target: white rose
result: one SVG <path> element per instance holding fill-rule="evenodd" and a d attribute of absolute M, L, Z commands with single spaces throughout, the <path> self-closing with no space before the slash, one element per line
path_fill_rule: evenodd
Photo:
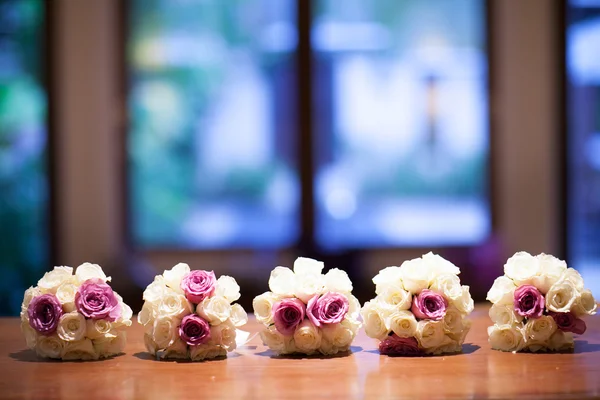
<path fill-rule="evenodd" d="M 231 312 L 231 306 L 228 300 L 222 297 L 215 296 L 206 298 L 197 306 L 196 313 L 212 325 L 217 325 L 229 319 Z"/>
<path fill-rule="evenodd" d="M 469 314 L 473 311 L 474 307 L 474 302 L 470 294 L 469 286 L 463 285 L 462 288 L 462 295 L 458 298 L 454 300 L 451 300 L 451 302 L 458 310 L 464 314 Z"/>
<path fill-rule="evenodd" d="M 78 290 L 78 286 L 69 282 L 67 282 L 62 284 L 57 288 L 56 292 L 56 296 L 62 305 L 63 310 L 67 312 L 75 311 L 76 307 L 74 303 L 75 295 Z"/>
<path fill-rule="evenodd" d="M 30 325 L 28 321 L 29 320 L 22 320 L 21 325 L 21 330 L 24 335 L 26 340 L 26 344 L 29 349 L 33 349 L 35 347 L 37 338 L 37 333 Z"/>
<path fill-rule="evenodd" d="M 515 284 L 519 285 L 529 284 L 533 284 L 533 278 L 540 273 L 540 267 L 539 260 L 535 257 L 526 252 L 518 252 L 510 258 L 509 258 L 504 266 L 505 275 L 513 280 Z"/>
<path fill-rule="evenodd" d="M 335 292 L 345 294 L 349 294 L 353 289 L 352 283 L 349 278 L 346 272 L 336 268 L 333 268 L 327 272 L 324 277 L 326 290 L 330 292 Z"/>
<path fill-rule="evenodd" d="M 161 299 L 157 302 L 156 315 L 158 317 L 173 317 L 182 318 L 186 315 L 193 313 L 193 307 L 192 305 L 183 294 L 176 292 L 171 289 L 166 289 Z"/>
<path fill-rule="evenodd" d="M 324 267 L 324 263 L 313 259 L 303 257 L 299 257 L 295 260 L 293 268 L 296 275 L 321 275 L 322 271 Z"/>
<path fill-rule="evenodd" d="M 264 344 L 272 350 L 277 353 L 285 353 L 286 347 L 286 338 L 280 333 L 277 330 L 274 326 L 270 326 L 260 332 L 260 336 Z"/>
<path fill-rule="evenodd" d="M 231 303 L 239 299 L 240 297 L 240 287 L 237 283 L 235 279 L 227 275 L 223 275 L 218 278 L 217 283 L 215 294 L 217 296 L 223 297 Z"/>
<path fill-rule="evenodd" d="M 595 300 L 591 291 L 586 289 L 581 292 L 577 298 L 574 304 L 572 309 L 576 316 L 579 317 L 586 315 L 595 315 L 597 310 L 597 304 Z"/>
<path fill-rule="evenodd" d="M 573 333 L 564 332 L 560 330 L 556 330 L 551 336 L 548 341 L 548 348 L 553 351 L 565 351 L 572 350 L 574 347 Z"/>
<path fill-rule="evenodd" d="M 190 272 L 190 268 L 188 264 L 184 263 L 179 263 L 169 270 L 165 270 L 163 273 L 164 282 L 167 286 L 173 290 L 178 293 L 183 293 L 183 290 L 181 288 L 181 282 L 184 276 Z"/>
<path fill-rule="evenodd" d="M 364 305 L 361 311 L 361 314 L 367 336 L 380 340 L 382 340 L 389 335 L 390 331 L 386 326 L 385 322 L 377 308 L 376 303 L 372 301 L 367 301 Z"/>
<path fill-rule="evenodd" d="M 37 287 L 30 287 L 25 291 L 21 309 L 21 315 L 22 319 L 24 316 L 27 320 L 29 319 L 28 314 L 28 307 L 32 299 L 42 294 L 39 288 Z"/>
<path fill-rule="evenodd" d="M 462 351 L 462 344 L 453 339 L 448 336 L 444 336 L 440 345 L 439 346 L 424 350 L 428 354 L 436 355 L 445 354 L 450 354 L 460 352 Z"/>
<path fill-rule="evenodd" d="M 321 354 L 326 355 L 332 355 L 336 354 L 342 350 L 337 347 L 329 340 L 323 335 L 322 334 L 321 342 L 320 346 L 318 350 Z"/>
<path fill-rule="evenodd" d="M 456 275 L 460 274 L 460 269 L 454 265 L 454 264 L 440 256 L 431 252 L 430 252 L 422 256 L 424 262 L 429 265 L 429 269 L 434 275 L 447 274 L 451 274 Z"/>
<path fill-rule="evenodd" d="M 378 301 L 380 300 L 386 304 L 383 306 L 391 306 L 392 309 L 399 310 L 409 310 L 412 305 L 412 294 L 404 289 L 401 284 L 395 283 L 386 286 L 377 297 Z"/>
<path fill-rule="evenodd" d="M 190 346 L 190 357 L 192 361 L 201 361 L 207 359 L 211 359 L 226 356 L 227 351 L 220 347 L 213 344 L 209 343 L 195 346 Z"/>
<path fill-rule="evenodd" d="M 155 277 L 154 281 L 147 286 L 143 293 L 143 299 L 148 302 L 154 303 L 158 302 L 167 291 L 167 287 L 164 279 L 162 275 L 159 275 Z"/>
<path fill-rule="evenodd" d="M 321 331 L 323 340 L 331 343 L 333 347 L 336 347 L 336 353 L 339 351 L 346 351 L 349 347 L 353 340 L 355 336 L 351 328 L 341 323 L 339 324 L 324 324 Z M 330 352 L 331 355 L 331 349 Z"/>
<path fill-rule="evenodd" d="M 95 264 L 88 263 L 84 263 L 79 266 L 76 270 L 75 274 L 77 278 L 77 280 L 81 283 L 89 279 L 99 279 L 105 282 L 110 282 L 111 278 L 106 276 L 102 269 L 99 265 Z"/>
<path fill-rule="evenodd" d="M 244 325 L 248 322 L 248 318 L 247 314 L 243 308 L 240 304 L 234 304 L 231 306 L 230 319 L 231 321 L 234 326 L 239 327 Z"/>
<path fill-rule="evenodd" d="M 269 280 L 269 287 L 272 292 L 277 295 L 288 295 L 294 292 L 295 284 L 295 275 L 293 271 L 288 268 L 278 266 L 271 272 Z"/>
<path fill-rule="evenodd" d="M 430 273 L 431 273 L 429 265 L 424 262 L 421 258 L 410 260 L 403 262 L 400 268 L 400 273 L 404 288 L 413 294 L 418 294 L 424 289 L 428 288 L 430 283 Z"/>
<path fill-rule="evenodd" d="M 60 358 L 62 353 L 65 342 L 64 342 L 55 334 L 50 336 L 40 335 L 38 336 L 35 347 L 36 354 L 41 357 L 54 358 Z"/>
<path fill-rule="evenodd" d="M 349 304 L 347 316 L 348 318 L 357 319 L 360 313 L 361 306 L 359 301 L 356 297 L 351 294 L 346 294 Z"/>
<path fill-rule="evenodd" d="M 314 295 L 323 293 L 325 288 L 324 285 L 324 279 L 322 275 L 303 274 L 296 276 L 295 283 L 294 295 L 305 303 L 307 303 Z"/>
<path fill-rule="evenodd" d="M 555 284 L 562 275 L 567 269 L 565 261 L 560 260 L 551 255 L 543 254 L 536 256 L 538 260 L 540 268 L 539 274 L 533 278 L 533 285 L 543 294 L 547 293 L 550 287 Z"/>
<path fill-rule="evenodd" d="M 38 281 L 38 285 L 39 289 L 42 293 L 56 293 L 56 289 L 62 284 L 73 280 L 73 269 L 70 267 L 63 266 L 54 267 L 53 271 L 46 272 L 44 276 Z"/>
<path fill-rule="evenodd" d="M 454 300 L 459 299 L 462 295 L 462 289 L 461 285 L 460 280 L 457 275 L 446 273 L 442 273 L 434 278 L 430 286 L 430 289 L 444 296 L 449 299 Z"/>
<path fill-rule="evenodd" d="M 138 314 L 138 318 L 137 316 L 138 321 L 141 325 L 146 326 L 154 322 L 154 314 L 153 307 L 152 303 L 148 302 L 145 302 L 141 310 Z"/>
<path fill-rule="evenodd" d="M 113 328 L 112 323 L 106 320 L 101 319 L 97 320 L 88 319 L 86 322 L 86 332 L 85 337 L 92 339 L 98 339 L 108 337 L 112 338 L 116 337 L 117 333 Z"/>
<path fill-rule="evenodd" d="M 211 326 L 210 330 L 211 332 L 211 340 L 216 344 L 231 352 L 236 349 L 236 327 L 229 321 L 227 321 L 215 326 Z"/>
<path fill-rule="evenodd" d="M 159 317 L 154 321 L 152 333 L 152 338 L 155 343 L 159 349 L 165 349 L 169 347 L 175 340 L 178 336 L 178 327 L 180 323 L 180 320 L 169 317 Z"/>
<path fill-rule="evenodd" d="M 559 281 L 570 281 L 575 287 L 578 292 L 580 292 L 584 290 L 584 282 L 582 277 L 578 271 L 572 268 L 567 268 L 563 273 L 560 278 Z"/>
<path fill-rule="evenodd" d="M 456 335 L 461 333 L 463 329 L 463 314 L 459 310 L 454 307 L 449 307 L 446 311 L 446 313 L 443 319 L 443 328 L 445 333 Z"/>
<path fill-rule="evenodd" d="M 505 325 L 503 326 L 492 326 L 488 328 L 489 343 L 493 349 L 510 352 L 519 351 L 524 347 L 525 341 L 521 329 Z"/>
<path fill-rule="evenodd" d="M 271 325 L 273 322 L 273 316 L 272 309 L 275 302 L 277 302 L 278 298 L 277 296 L 270 292 L 266 292 L 256 297 L 253 300 L 253 308 L 257 321 L 265 325 Z"/>
<path fill-rule="evenodd" d="M 144 336 L 144 344 L 147 351 L 152 355 L 156 355 L 157 351 L 159 350 L 157 345 L 154 341 L 151 334 L 149 333 L 145 333 Z"/>
<path fill-rule="evenodd" d="M 446 335 L 461 345 L 464 341 L 471 328 L 472 324 L 472 322 L 468 319 L 462 318 L 462 328 L 455 327 L 458 329 L 454 332 L 446 332 Z M 446 327 L 445 323 L 443 327 Z"/>
<path fill-rule="evenodd" d="M 569 312 L 574 304 L 579 294 L 577 289 L 572 281 L 568 280 L 563 280 L 561 279 L 550 288 L 545 297 L 546 304 L 546 308 L 551 311 L 558 312 Z"/>
<path fill-rule="evenodd" d="M 316 327 L 306 318 L 298 327 L 294 333 L 293 337 L 296 348 L 301 352 L 308 354 L 314 353 L 315 351 L 319 349 L 322 335 L 320 330 Z"/>
<path fill-rule="evenodd" d="M 121 308 L 121 316 L 115 321 L 114 326 L 118 328 L 122 326 L 131 326 L 132 324 L 131 320 L 133 316 L 133 313 L 131 307 L 124 303 L 121 298 L 117 295 L 120 299 L 119 304 Z"/>
<path fill-rule="evenodd" d="M 512 279 L 505 276 L 501 276 L 496 278 L 492 286 L 488 292 L 486 299 L 494 304 L 505 305 L 514 304 L 514 291 L 516 288 L 516 286 Z"/>
<path fill-rule="evenodd" d="M 86 321 L 84 316 L 76 311 L 64 314 L 60 318 L 57 328 L 57 333 L 60 338 L 65 341 L 69 342 L 74 341 L 78 341 L 84 338 L 86 331 Z"/>
<path fill-rule="evenodd" d="M 381 294 L 385 288 L 389 285 L 402 285 L 402 274 L 400 268 L 396 266 L 390 266 L 381 270 L 372 280 L 376 287 L 375 291 L 377 295 Z"/>
<path fill-rule="evenodd" d="M 522 322 L 523 317 L 514 312 L 514 306 L 494 304 L 489 311 L 489 315 L 491 319 L 495 325 L 500 326 L 506 325 L 511 327 L 516 325 Z"/>
<path fill-rule="evenodd" d="M 188 359 L 188 346 L 185 342 L 178 338 L 169 346 L 169 347 L 159 354 L 159 358 L 164 359 Z"/>
<path fill-rule="evenodd" d="M 61 354 L 61 358 L 64 360 L 97 360 L 99 357 L 98 353 L 94 349 L 92 341 L 89 339 L 84 339 L 78 341 L 66 342 Z"/>
<path fill-rule="evenodd" d="M 123 353 L 126 343 L 126 332 L 120 332 L 117 336 L 113 337 L 108 336 L 106 337 L 97 339 L 92 341 L 93 346 L 95 351 L 100 358 L 104 358 L 114 356 Z"/>
<path fill-rule="evenodd" d="M 417 321 L 413 314 L 409 311 L 403 310 L 392 312 L 385 320 L 386 327 L 394 332 L 397 336 L 402 337 L 411 337 L 415 335 L 417 328 Z"/>
<path fill-rule="evenodd" d="M 445 336 L 444 331 L 444 326 L 443 321 L 422 320 L 417 323 L 416 335 L 415 336 L 419 343 L 422 348 L 427 350 L 428 349 L 441 346 Z"/>
<path fill-rule="evenodd" d="M 527 340 L 531 340 L 535 342 L 544 342 L 549 339 L 552 334 L 557 330 L 557 326 L 552 316 L 544 315 L 540 317 L 535 319 L 529 319 L 524 327 L 524 333 Z"/>
<path fill-rule="evenodd" d="M 354 336 L 355 336 L 362 325 L 362 323 L 356 319 L 350 317 L 346 317 L 346 318 L 342 320 L 341 325 L 351 330 Z"/>

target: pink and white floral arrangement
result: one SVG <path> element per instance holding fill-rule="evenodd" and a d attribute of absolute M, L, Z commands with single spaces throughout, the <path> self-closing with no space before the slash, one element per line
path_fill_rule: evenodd
<path fill-rule="evenodd" d="M 265 345 L 277 354 L 292 354 L 296 353 L 310 355 L 316 354 L 331 355 L 348 351 L 361 325 L 358 319 L 360 305 L 357 299 L 351 294 L 353 287 L 347 273 L 336 268 L 330 270 L 325 274 L 321 274 L 324 267 L 323 262 L 301 257 L 295 261 L 293 271 L 289 268 L 278 266 L 271 273 L 269 281 L 270 290 L 254 298 L 253 307 L 257 321 L 265 326 L 260 335 Z"/>
<path fill-rule="evenodd" d="M 582 334 L 587 330 L 583 317 L 596 314 L 597 304 L 590 290 L 584 288 L 584 283 L 580 274 L 574 268 L 568 268 L 565 262 L 547 254 L 533 256 L 526 252 L 519 252 L 508 259 L 504 267 L 504 275 L 497 278 L 487 295 L 487 299 L 493 303 L 489 313 L 494 325 L 488 328 L 489 341 L 493 349 L 512 352 L 525 351 L 537 352 L 544 351 L 568 351 L 574 348 L 573 334 Z"/>
<path fill-rule="evenodd" d="M 395 266 L 384 268 L 372 279 L 376 286 L 376 297 L 364 304 L 361 313 L 367 336 L 379 340 L 379 350 L 381 354 L 393 356 L 409 356 L 434 355 L 460 352 L 465 338 L 472 324 L 466 318 L 472 311 L 474 306 L 468 286 L 462 286 L 458 277 L 460 270 L 455 265 L 441 257 L 430 252 L 420 258 L 406 261 L 399 267 Z"/>
<path fill-rule="evenodd" d="M 243 308 L 238 304 L 231 304 L 240 298 L 240 288 L 234 278 L 223 275 L 217 279 L 213 271 L 193 270 L 186 263 L 180 263 L 156 277 L 153 282 L 148 285 L 143 294 L 144 304 L 137 321 L 145 327 L 144 342 L 147 350 L 159 359 L 188 359 L 195 361 L 222 357 L 237 348 L 236 337 L 238 333 L 237 328 L 245 324 L 248 318 Z"/>
<path fill-rule="evenodd" d="M 21 320 L 21 328 L 25 336 L 28 348 L 33 349 L 39 357 L 67 360 L 94 360 L 114 356 L 123 352 L 126 341 L 125 328 L 131 325 L 132 310 L 108 284 L 112 278 L 107 277 L 99 265 L 84 263 L 77 268 L 74 275 L 71 267 L 59 266 L 48 272 L 39 280 L 37 286 L 28 288 L 25 292 L 20 314 Z"/>

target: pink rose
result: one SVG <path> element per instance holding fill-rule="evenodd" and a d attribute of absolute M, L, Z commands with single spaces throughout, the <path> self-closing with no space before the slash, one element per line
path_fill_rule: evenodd
<path fill-rule="evenodd" d="M 348 300 L 345 296 L 338 293 L 330 292 L 322 295 L 316 295 L 311 298 L 308 303 L 306 312 L 308 318 L 315 326 L 319 327 L 323 324 L 332 324 L 341 322 L 347 314 L 349 306 Z"/>
<path fill-rule="evenodd" d="M 182 340 L 189 345 L 193 346 L 203 344 L 209 341 L 211 337 L 210 327 L 209 323 L 197 315 L 193 314 L 184 317 L 179 328 L 179 335 Z"/>
<path fill-rule="evenodd" d="M 305 306 L 303 302 L 296 298 L 286 298 L 276 303 L 273 307 L 273 316 L 276 329 L 283 335 L 292 335 L 295 331 L 298 325 L 303 321 L 305 314 Z"/>
<path fill-rule="evenodd" d="M 424 289 L 416 296 L 414 296 L 411 310 L 417 319 L 441 320 L 445 315 L 448 304 L 447 300 L 440 294 L 428 289 Z"/>
<path fill-rule="evenodd" d="M 43 294 L 32 299 L 28 307 L 29 324 L 34 329 L 41 334 L 48 336 L 52 334 L 56 331 L 59 321 L 63 313 L 62 307 L 59 300 L 52 294 Z"/>
<path fill-rule="evenodd" d="M 398 337 L 395 333 L 380 342 L 379 347 L 380 354 L 392 356 L 422 356 L 422 351 L 419 349 L 417 340 L 413 337 L 403 337 L 405 338 Z"/>
<path fill-rule="evenodd" d="M 570 312 L 564 313 L 549 312 L 549 315 L 552 316 L 556 323 L 558 328 L 559 329 L 565 332 L 571 332 L 577 334 L 583 334 L 586 330 L 586 326 L 585 322 L 581 319 L 576 318 L 574 314 Z"/>
<path fill-rule="evenodd" d="M 542 316 L 544 311 L 545 305 L 544 297 L 536 287 L 531 285 L 523 285 L 514 290 L 514 306 L 516 313 L 523 317 L 536 319 Z"/>
<path fill-rule="evenodd" d="M 184 291 L 186 298 L 194 304 L 198 304 L 206 298 L 211 296 L 214 293 L 216 285 L 216 278 L 213 271 L 193 270 L 184 276 L 179 287 Z"/>
<path fill-rule="evenodd" d="M 121 315 L 121 307 L 118 300 L 110 286 L 100 279 L 96 278 L 91 278 L 82 283 L 75 295 L 75 304 L 77 311 L 87 318 L 95 320 L 102 319 L 112 322 L 116 321 Z"/>

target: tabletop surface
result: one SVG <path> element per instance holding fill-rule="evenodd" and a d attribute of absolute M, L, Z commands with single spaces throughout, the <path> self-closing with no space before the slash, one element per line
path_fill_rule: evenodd
<path fill-rule="evenodd" d="M 473 326 L 466 339 L 462 355 L 410 358 L 380 356 L 377 351 L 376 342 L 361 330 L 348 354 L 331 358 L 313 357 L 277 357 L 265 347 L 257 335 L 225 359 L 201 362 L 156 361 L 144 350 L 141 326 L 135 322 L 128 332 L 128 343 L 124 354 L 107 360 L 88 362 L 63 362 L 38 359 L 32 351 L 26 349 L 17 318 L 0 318 L 0 398 L 170 399 L 185 398 L 227 399 L 302 398 L 427 398 L 600 398 L 600 317 L 589 317 L 587 333 L 577 340 L 574 354 L 513 354 L 490 350 L 485 329 L 490 323 L 487 306 L 479 305 L 472 314 Z M 258 332 L 261 325 L 252 320 L 243 328 L 252 333 Z"/>

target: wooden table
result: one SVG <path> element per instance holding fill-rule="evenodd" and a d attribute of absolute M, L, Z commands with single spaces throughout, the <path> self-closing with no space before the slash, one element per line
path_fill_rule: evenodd
<path fill-rule="evenodd" d="M 41 360 L 25 347 L 17 318 L 0 318 L 0 398 L 171 399 L 204 399 L 371 398 L 379 399 L 390 398 L 530 398 L 534 397 L 557 398 L 600 398 L 600 317 L 588 318 L 588 332 L 577 342 L 574 354 L 515 354 L 492 351 L 487 342 L 486 329 L 490 321 L 487 315 L 487 306 L 478 306 L 472 315 L 473 327 L 466 340 L 464 354 L 448 356 L 416 358 L 392 358 L 378 355 L 375 342 L 360 332 L 350 354 L 333 358 L 274 357 L 257 337 L 225 359 L 197 363 L 153 360 L 144 350 L 140 326 L 135 322 L 130 330 L 126 354 L 108 360 L 92 362 L 66 362 Z M 245 329 L 256 333 L 260 326 L 252 320 Z"/>

